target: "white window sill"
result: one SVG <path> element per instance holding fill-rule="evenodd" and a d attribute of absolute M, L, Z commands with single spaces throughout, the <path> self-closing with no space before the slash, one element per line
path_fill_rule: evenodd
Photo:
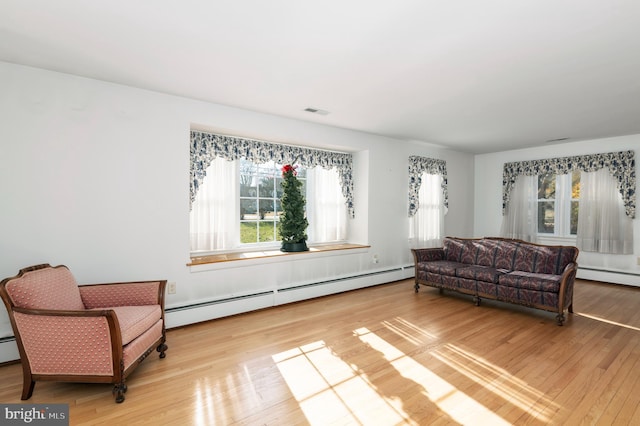
<path fill-rule="evenodd" d="M 283 252 L 278 249 L 259 251 L 237 252 L 199 256 L 191 256 L 191 262 L 186 265 L 190 267 L 191 272 L 198 272 L 239 267 L 248 266 L 248 261 L 252 265 L 258 264 L 282 262 L 289 261 L 306 256 L 320 257 L 350 254 L 366 253 L 371 246 L 366 245 L 343 243 L 345 244 L 325 245 L 309 247 L 309 251 L 301 252 Z"/>

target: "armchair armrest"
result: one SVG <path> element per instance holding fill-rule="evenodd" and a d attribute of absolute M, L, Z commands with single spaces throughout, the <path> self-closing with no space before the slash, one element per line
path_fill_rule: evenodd
<path fill-rule="evenodd" d="M 17 330 L 16 337 L 21 341 L 20 350 L 26 353 L 21 355 L 23 362 L 28 361 L 31 374 L 69 376 L 81 375 L 104 376 L 106 381 L 117 372 L 122 359 L 122 342 L 118 320 L 113 310 L 76 311 L 39 310 L 19 308 L 14 308 L 13 319 Z"/>
<path fill-rule="evenodd" d="M 87 309 L 105 308 L 119 306 L 129 306 L 160 305 L 164 312 L 164 304 L 166 280 L 158 280 L 154 281 L 148 281 L 83 285 L 79 286 L 80 293 L 83 303 Z"/>

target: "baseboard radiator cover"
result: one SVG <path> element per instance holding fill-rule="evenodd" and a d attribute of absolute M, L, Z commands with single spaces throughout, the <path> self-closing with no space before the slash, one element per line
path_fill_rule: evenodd
<path fill-rule="evenodd" d="M 20 358 L 19 352 L 15 338 L 16 337 L 8 337 L 0 339 L 0 364 L 13 361 L 19 360 Z"/>
<path fill-rule="evenodd" d="M 580 279 L 590 280 L 618 284 L 640 287 L 640 271 L 636 272 L 630 271 L 622 271 L 611 269 L 586 266 L 579 266 L 576 277 Z"/>

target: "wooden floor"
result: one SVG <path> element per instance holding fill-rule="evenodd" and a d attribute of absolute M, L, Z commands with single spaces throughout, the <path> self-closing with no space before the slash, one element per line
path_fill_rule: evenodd
<path fill-rule="evenodd" d="M 562 328 L 555 325 L 554 314 L 488 301 L 476 308 L 469 297 L 423 288 L 415 295 L 412 280 L 408 280 L 203 323 L 169 331 L 167 357 L 162 360 L 152 354 L 129 379 L 125 403 L 115 405 L 109 385 L 38 382 L 30 403 L 69 403 L 71 424 L 240 425 L 391 425 L 395 424 L 568 425 L 586 424 L 617 425 L 640 425 L 640 289 L 585 281 L 576 282 L 574 310 Z M 20 364 L 0 366 L 0 402 L 18 404 L 22 385 Z"/>

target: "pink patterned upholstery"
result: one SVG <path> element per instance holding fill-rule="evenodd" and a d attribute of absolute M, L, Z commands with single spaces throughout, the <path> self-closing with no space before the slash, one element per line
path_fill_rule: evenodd
<path fill-rule="evenodd" d="M 101 308 L 113 306 L 136 306 L 156 304 L 158 299 L 158 282 L 144 282 L 142 283 L 129 283 L 107 284 L 80 286 L 79 290 L 84 306 L 88 309 Z"/>
<path fill-rule="evenodd" d="M 165 280 L 79 286 L 69 270 L 64 266 L 53 267 L 45 264 L 22 269 L 17 276 L 0 281 L 0 294 L 8 311 L 20 352 L 24 378 L 22 399 L 30 399 L 36 380 L 114 383 L 115 402 L 123 402 L 126 390 L 125 379 L 145 357 L 156 348 L 163 359 L 167 348 L 164 318 L 164 302 Z"/>
<path fill-rule="evenodd" d="M 161 319 L 162 313 L 159 305 L 149 305 L 145 306 L 127 306 L 115 307 L 109 308 L 115 311 L 119 323 L 123 345 L 126 345 L 139 336 Z"/>
<path fill-rule="evenodd" d="M 78 287 L 74 277 L 67 268 L 50 268 L 44 271 L 40 270 L 26 272 L 22 277 L 10 281 L 7 285 L 7 291 L 15 306 L 30 309 L 76 310 L 83 310 L 85 307 L 82 301 Z"/>
<path fill-rule="evenodd" d="M 111 338 L 106 318 L 100 317 L 34 316 L 17 312 L 14 314 L 26 353 L 31 365 L 32 374 L 63 374 L 84 375 L 89 374 L 109 376 L 113 374 L 113 362 L 110 347 Z M 59 333 L 59 330 L 74 330 L 67 333 Z"/>

